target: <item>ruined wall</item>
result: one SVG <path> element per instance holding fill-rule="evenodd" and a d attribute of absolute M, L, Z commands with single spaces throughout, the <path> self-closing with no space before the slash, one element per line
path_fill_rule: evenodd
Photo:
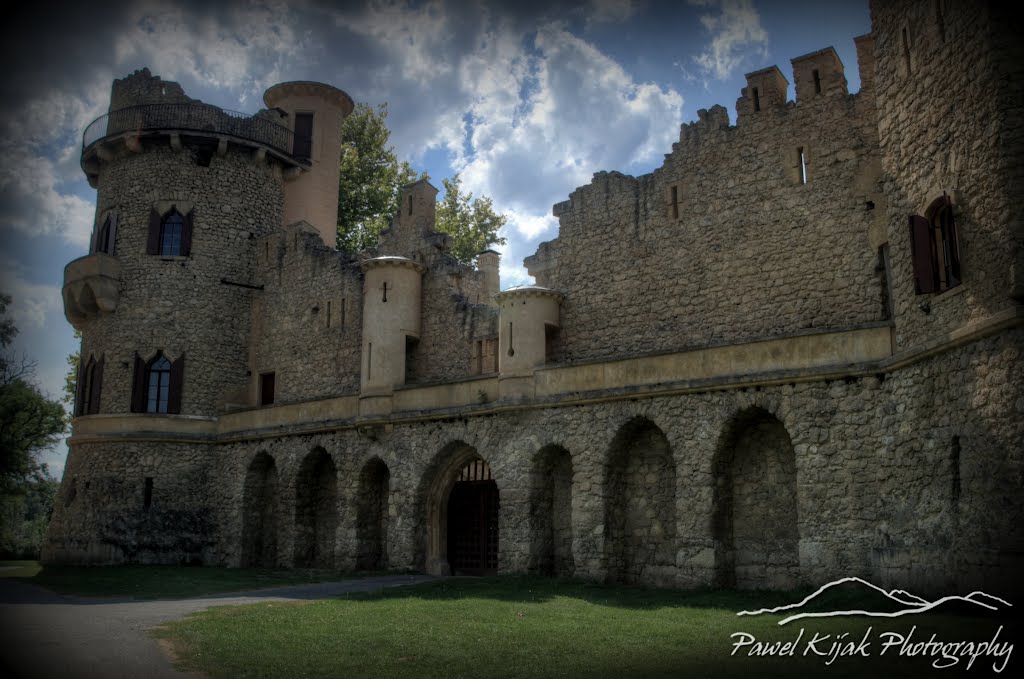
<path fill-rule="evenodd" d="M 888 232 L 892 264 L 897 348 L 905 348 L 1010 306 L 1011 289 L 1021 277 L 1024 242 L 1018 204 L 1022 185 L 1019 159 L 1024 151 L 1021 133 L 1020 83 L 1024 61 L 1019 44 L 1020 22 L 995 3 L 923 3 L 903 2 L 872 2 L 872 21 L 876 43 L 878 126 L 889 195 Z M 945 191 L 952 195 L 961 254 L 962 284 L 943 294 L 915 295 L 907 215 L 924 213 Z"/>
<path fill-rule="evenodd" d="M 701 121 L 683 126 L 680 140 L 659 170 L 638 178 L 603 172 L 554 208 L 560 220 L 559 239 L 544 245 L 525 263 L 530 271 L 542 270 L 537 283 L 566 293 L 555 359 L 565 361 L 647 352 L 790 333 L 809 328 L 838 328 L 884 319 L 881 278 L 876 269 L 879 254 L 868 236 L 876 214 L 867 203 L 881 201 L 873 101 L 869 93 L 845 95 L 845 86 L 827 81 L 823 94 L 772 107 L 773 98 L 762 98 L 759 112 L 744 97 L 736 127 L 730 127 L 723 107 L 701 112 Z M 798 149 L 804 149 L 807 183 L 801 183 Z"/>
<path fill-rule="evenodd" d="M 325 247 L 316 233 L 297 225 L 277 230 L 256 243 L 256 283 L 264 286 L 263 290 L 252 294 L 253 326 L 249 365 L 252 375 L 246 402 L 251 406 L 259 403 L 259 375 L 275 372 L 275 404 L 334 396 L 358 391 L 361 355 L 363 276 L 355 258 Z"/>
<path fill-rule="evenodd" d="M 146 144 L 140 154 L 124 150 L 103 165 L 98 184 L 97 219 L 113 211 L 118 215 L 115 254 L 121 265 L 120 299 L 117 311 L 84 321 L 82 357 L 105 355 L 100 413 L 128 413 L 130 408 L 135 351 L 146 360 L 162 349 L 172 360 L 186 354 L 183 383 L 182 415 L 215 415 L 247 385 L 247 351 L 253 290 L 222 283 L 222 279 L 249 284 L 253 277 L 254 238 L 279 226 L 282 179 L 267 162 L 255 162 L 250 151 L 230 147 L 224 156 L 212 155 L 208 168 L 198 164 L 194 149 L 187 146 L 177 152 L 163 143 Z M 181 257 L 163 257 L 146 254 L 151 209 L 166 211 L 173 205 L 183 214 L 195 210 L 191 254 Z"/>

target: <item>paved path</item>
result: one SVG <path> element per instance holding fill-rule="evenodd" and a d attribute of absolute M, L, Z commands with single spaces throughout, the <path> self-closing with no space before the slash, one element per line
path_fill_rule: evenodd
<path fill-rule="evenodd" d="M 0 677 L 116 679 L 124 678 L 181 679 L 184 675 L 176 671 L 147 630 L 166 622 L 212 606 L 249 604 L 269 601 L 310 600 L 330 597 L 349 592 L 371 591 L 430 580 L 432 576 L 396 575 L 212 595 L 192 599 L 143 601 L 126 598 L 90 598 L 58 595 L 41 588 L 6 578 L 0 579 Z"/>

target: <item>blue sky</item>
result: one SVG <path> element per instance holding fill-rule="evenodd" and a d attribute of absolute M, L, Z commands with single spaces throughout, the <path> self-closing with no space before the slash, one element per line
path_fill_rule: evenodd
<path fill-rule="evenodd" d="M 540 242 L 558 236 L 550 208 L 601 169 L 641 175 L 658 167 L 678 136 L 679 124 L 695 120 L 697 109 L 723 104 L 733 120 L 744 74 L 776 63 L 791 81 L 790 58 L 831 45 L 840 53 L 852 93 L 860 87 L 852 38 L 870 31 L 867 0 L 820 2 L 738 0 L 533 2 L 497 3 L 419 2 L 327 3 L 310 0 L 257 0 L 247 3 L 152 2 L 73 4 L 20 3 L 6 14 L 1 50 L 6 68 L 0 82 L 5 107 L 0 138 L 0 290 L 14 296 L 12 314 L 21 331 L 13 349 L 38 361 L 37 382 L 50 395 L 60 395 L 68 354 L 75 349 L 71 328 L 63 316 L 60 292 L 64 265 L 87 252 L 96 200 L 78 165 L 82 130 L 106 111 L 111 81 L 145 66 L 164 79 L 180 82 L 188 95 L 233 110 L 257 112 L 266 87 L 287 80 L 318 80 L 342 88 L 358 102 L 387 103 L 395 151 L 436 181 L 460 171 L 465 189 L 492 197 L 496 208 L 508 215 L 502 267 L 502 287 L 529 282 L 521 262 Z M 56 474 L 61 474 L 66 451 L 63 445 L 45 457 Z"/>

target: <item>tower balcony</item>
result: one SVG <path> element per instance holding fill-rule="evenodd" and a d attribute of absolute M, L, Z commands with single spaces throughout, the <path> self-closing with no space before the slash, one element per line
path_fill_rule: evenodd
<path fill-rule="evenodd" d="M 80 330 L 83 322 L 102 313 L 111 313 L 117 308 L 119 300 L 119 286 L 121 266 L 119 261 L 116 257 L 100 252 L 73 260 L 65 268 L 62 294 L 66 318 L 75 328 Z"/>
<path fill-rule="evenodd" d="M 161 103 L 132 106 L 109 112 L 93 121 L 85 130 L 83 137 L 81 165 L 91 185 L 95 187 L 101 162 L 111 159 L 119 148 L 125 147 L 134 152 L 141 152 L 143 140 L 165 140 L 178 151 L 184 143 L 196 143 L 221 155 L 227 152 L 228 143 L 252 148 L 261 156 L 268 155 L 277 159 L 294 175 L 310 167 L 310 159 L 294 155 L 296 136 L 293 130 L 275 120 L 276 110 L 264 111 L 253 115 L 224 109 L 199 102 L 182 103 Z"/>

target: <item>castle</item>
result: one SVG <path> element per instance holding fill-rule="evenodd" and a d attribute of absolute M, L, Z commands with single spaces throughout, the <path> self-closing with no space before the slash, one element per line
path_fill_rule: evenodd
<path fill-rule="evenodd" d="M 265 92 L 266 109 L 248 117 L 191 100 L 178 85 L 141 71 L 114 82 L 109 113 L 86 130 L 81 166 L 97 191 L 96 229 L 90 254 L 67 264 L 63 294 L 67 318 L 82 332 L 81 369 L 71 448 L 43 556 L 55 563 L 185 563 L 469 573 L 536 573 L 668 586 L 785 587 L 854 575 L 902 588 L 1018 590 L 1024 551 L 1024 306 L 1024 227 L 1021 220 L 1024 71 L 1019 20 L 1005 3 L 872 2 L 872 33 L 855 39 L 862 89 L 848 94 L 843 65 L 831 47 L 791 60 L 795 102 L 785 75 L 775 66 L 748 74 L 733 125 L 720 105 L 699 113 L 657 170 L 640 178 L 602 171 L 555 208 L 560 233 L 524 262 L 537 285 L 499 291 L 497 252 L 482 252 L 474 269 L 447 255 L 448 237 L 433 230 L 436 190 L 425 180 L 403 188 L 399 212 L 375 250 L 352 256 L 334 250 L 341 124 L 353 105 L 347 94 L 325 84 L 288 81 Z"/>

